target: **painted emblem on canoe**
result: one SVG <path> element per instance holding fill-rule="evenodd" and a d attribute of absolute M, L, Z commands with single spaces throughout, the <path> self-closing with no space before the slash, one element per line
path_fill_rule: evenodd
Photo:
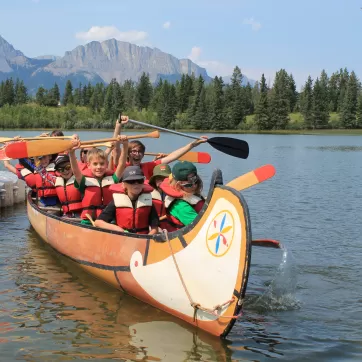
<path fill-rule="evenodd" d="M 221 257 L 225 255 L 230 249 L 234 236 L 234 219 L 231 213 L 227 210 L 223 210 L 216 215 L 210 223 L 207 233 L 206 240 L 206 244 L 209 251 L 213 256 L 217 257 Z"/>

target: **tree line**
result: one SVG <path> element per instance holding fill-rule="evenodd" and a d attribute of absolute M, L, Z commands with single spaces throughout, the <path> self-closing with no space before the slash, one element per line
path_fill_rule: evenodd
<path fill-rule="evenodd" d="M 127 114 L 136 119 L 147 121 L 162 127 L 179 129 L 212 130 L 280 130 L 291 129 L 362 128 L 362 97 L 361 84 L 355 73 L 343 68 L 329 76 L 324 71 L 314 80 L 309 76 L 299 93 L 294 78 L 283 69 L 276 72 L 273 84 L 268 84 L 264 75 L 252 87 L 249 83 L 243 86 L 243 76 L 239 67 L 235 68 L 229 84 L 225 84 L 222 78 L 217 76 L 208 83 L 201 77 L 182 75 L 181 79 L 174 84 L 162 79 L 153 86 L 147 73 L 143 73 L 138 82 L 128 80 L 121 84 L 114 79 L 106 86 L 102 83 L 73 85 L 68 79 L 62 95 L 56 82 L 50 90 L 39 86 L 34 97 L 30 95 L 22 80 L 10 78 L 0 83 L 0 127 L 5 128 L 13 127 L 22 128 L 112 128 L 119 113 Z"/>

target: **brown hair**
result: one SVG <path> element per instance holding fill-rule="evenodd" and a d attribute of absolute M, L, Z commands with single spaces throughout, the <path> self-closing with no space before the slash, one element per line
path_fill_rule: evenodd
<path fill-rule="evenodd" d="M 51 132 L 50 137 L 59 137 L 64 136 L 63 132 L 59 130 L 55 130 Z"/>
<path fill-rule="evenodd" d="M 203 182 L 201 178 L 197 174 L 197 187 L 195 191 L 194 190 L 194 195 L 201 197 L 202 197 L 201 192 L 202 194 L 203 186 Z M 181 187 L 179 183 L 180 182 L 173 178 L 170 181 L 170 186 L 174 188 L 174 189 L 183 193 L 186 194 L 186 193 Z"/>
<path fill-rule="evenodd" d="M 134 140 L 129 142 L 129 146 L 128 153 L 131 153 L 132 149 L 138 146 L 141 148 L 141 152 L 144 154 L 146 149 L 145 145 L 140 141 L 138 140 Z"/>
<path fill-rule="evenodd" d="M 102 159 L 106 161 L 107 159 L 107 158 L 104 151 L 100 149 L 96 148 L 92 148 L 92 149 L 88 151 L 87 157 L 87 161 L 88 163 L 91 162 L 92 158 L 98 158 Z"/>

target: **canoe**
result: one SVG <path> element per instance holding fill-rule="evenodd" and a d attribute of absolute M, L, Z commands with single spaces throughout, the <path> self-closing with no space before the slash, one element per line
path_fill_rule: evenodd
<path fill-rule="evenodd" d="M 241 312 L 249 274 L 251 254 L 251 228 L 247 203 L 237 190 L 223 185 L 221 170 L 216 170 L 213 174 L 209 191 L 204 207 L 192 224 L 172 233 L 150 236 L 110 231 L 80 224 L 72 220 L 58 217 L 38 208 L 29 194 L 27 208 L 30 223 L 43 240 L 60 254 L 72 260 L 90 274 L 138 299 L 185 321 L 198 328 L 216 336 L 225 337 L 230 331 Z"/>

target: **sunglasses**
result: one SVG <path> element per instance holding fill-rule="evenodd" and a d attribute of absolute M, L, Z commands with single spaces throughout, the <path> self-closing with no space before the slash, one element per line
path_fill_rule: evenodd
<path fill-rule="evenodd" d="M 137 179 L 139 180 L 134 180 L 124 181 L 125 183 L 130 184 L 144 184 L 144 179 Z"/>
<path fill-rule="evenodd" d="M 66 172 L 70 170 L 71 169 L 71 165 L 67 165 L 63 167 L 59 167 L 58 166 L 57 171 L 62 172 Z"/>
<path fill-rule="evenodd" d="M 189 182 L 182 184 L 184 183 L 180 183 L 181 186 L 185 188 L 192 188 L 195 184 L 199 183 L 197 182 L 199 181 L 197 176 L 193 176 L 189 178 Z"/>

